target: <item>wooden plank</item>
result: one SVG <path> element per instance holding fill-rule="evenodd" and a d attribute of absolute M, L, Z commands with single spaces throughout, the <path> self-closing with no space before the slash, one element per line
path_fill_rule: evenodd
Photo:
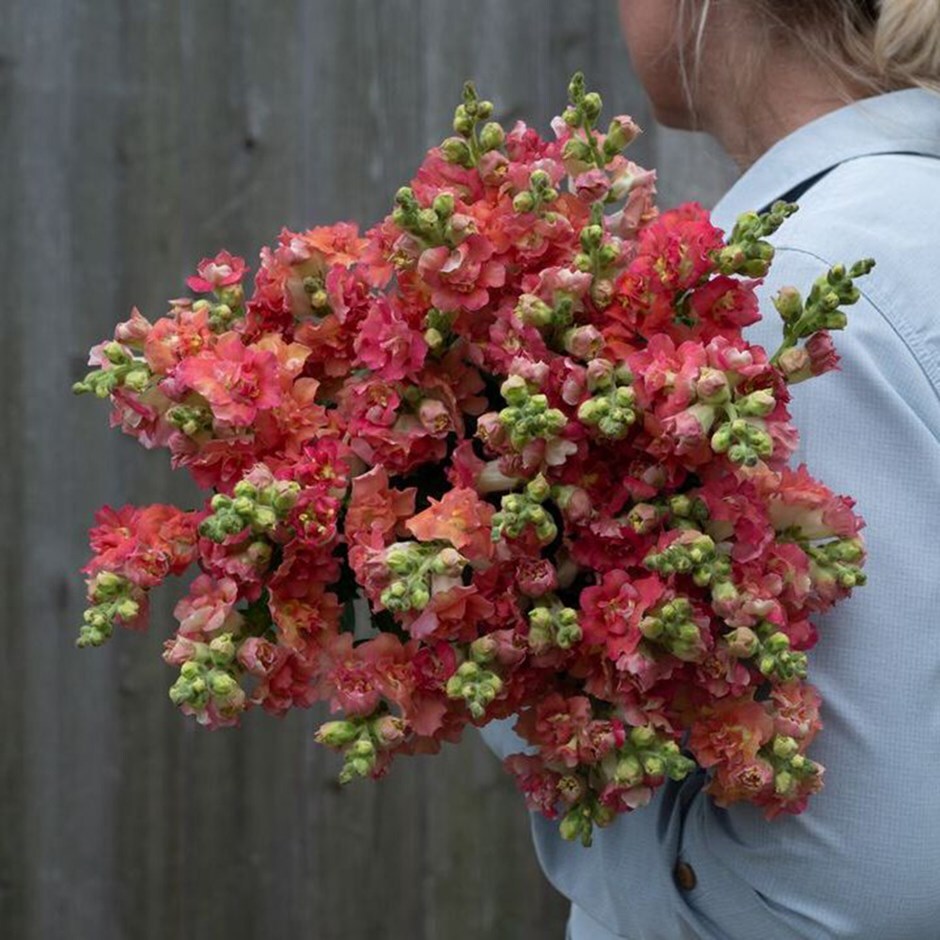
<path fill-rule="evenodd" d="M 25 760 L 28 709 L 24 694 L 26 682 L 26 598 L 23 588 L 27 564 L 23 546 L 26 535 L 26 508 L 24 504 L 24 482 L 27 466 L 24 456 L 28 432 L 23 420 L 26 364 L 22 317 L 8 315 L 0 318 L 0 362 L 5 378 L 5 393 L 0 396 L 0 423 L 4 440 L 3 457 L 5 465 L 0 475 L 0 518 L 7 537 L 0 552 L 0 591 L 5 617 L 4 654 L 0 659 L 0 793 L 5 794 L 0 806 L 0 922 L 12 935 L 25 935 L 36 891 L 36 854 L 27 843 L 26 828 L 29 775 Z M 26 33 L 17 4 L 0 4 L 0 173 L 5 182 L 0 187 L 0 232 L 16 233 L 22 200 L 19 186 L 22 173 L 25 102 L 17 84 L 21 50 L 17 46 Z M 0 257 L 0 273 L 9 310 L 20 309 L 25 302 L 25 286 L 19 273 L 25 247 L 20 240 L 5 237 Z"/>

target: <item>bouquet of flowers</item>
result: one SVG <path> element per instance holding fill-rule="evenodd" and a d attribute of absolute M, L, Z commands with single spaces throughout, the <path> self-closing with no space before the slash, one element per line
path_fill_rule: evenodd
<path fill-rule="evenodd" d="M 818 693 L 804 679 L 816 634 L 810 619 L 864 583 L 864 546 L 853 501 L 787 464 L 798 440 L 787 410 L 789 386 L 838 366 L 829 330 L 842 328 L 871 260 L 832 269 L 805 296 L 788 287 L 773 299 L 783 323 L 783 343 L 772 355 L 742 339 L 741 329 L 761 318 L 754 292 L 773 260 L 768 237 L 796 207 L 785 203 L 740 218 L 727 239 L 697 203 L 657 212 L 654 177 L 623 154 L 640 129 L 625 115 L 598 131 L 601 101 L 578 74 L 549 141 L 521 122 L 506 132 L 469 83 L 454 117 L 454 135 L 432 149 L 386 218 L 362 236 L 351 222 L 280 234 L 276 247 L 264 247 L 249 295 L 244 261 L 224 251 L 201 262 L 186 284 L 199 299 L 179 298 L 152 324 L 137 310 L 91 353 L 92 372 L 75 388 L 112 401 L 111 422 L 149 448 L 164 447 L 207 493 L 204 506 L 103 507 L 90 534 L 88 603 L 78 645 L 100 645 L 119 626 L 144 629 L 150 591 L 172 574 L 199 569 L 174 611 L 179 629 L 165 644 L 164 660 L 179 671 L 169 698 L 209 728 L 232 725 L 253 705 L 275 715 L 325 699 L 337 716 L 320 727 L 315 739 L 343 754 L 341 781 L 385 775 L 395 755 L 434 752 L 472 725 L 517 715 L 516 731 L 532 747 L 505 760 L 531 807 L 560 822 L 562 835 L 590 844 L 592 828 L 648 802 L 656 787 L 702 766 L 715 802 L 752 801 L 772 816 L 804 809 L 824 770 L 805 753 L 820 727 Z"/>

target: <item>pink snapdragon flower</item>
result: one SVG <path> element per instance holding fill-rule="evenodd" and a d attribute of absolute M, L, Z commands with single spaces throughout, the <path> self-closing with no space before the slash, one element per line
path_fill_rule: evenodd
<path fill-rule="evenodd" d="M 493 556 L 493 545 L 491 534 L 491 522 L 495 509 L 480 498 L 476 491 L 468 488 L 459 488 L 448 491 L 439 501 L 431 498 L 429 507 L 413 517 L 405 523 L 409 531 L 421 541 L 445 540 L 470 559 L 487 560 Z"/>
<path fill-rule="evenodd" d="M 383 379 L 393 381 L 418 374 L 424 362 L 428 349 L 422 334 L 411 326 L 402 315 L 400 307 L 380 297 L 372 305 L 362 324 L 354 342 L 354 348 L 361 362 Z"/>
<path fill-rule="evenodd" d="M 231 425 L 246 426 L 252 423 L 260 411 L 275 407 L 281 399 L 276 356 L 266 350 L 244 345 L 237 333 L 226 333 L 219 338 L 214 348 L 182 361 L 176 370 L 175 376 L 182 385 L 200 394 L 209 404 L 216 419 Z"/>
<path fill-rule="evenodd" d="M 204 574 L 194 580 L 187 595 L 178 602 L 173 614 L 180 623 L 179 633 L 186 638 L 210 638 L 222 632 L 237 632 L 243 617 L 234 609 L 238 599 L 238 587 L 234 580 L 225 577 L 218 581 Z"/>
<path fill-rule="evenodd" d="M 639 624 L 645 612 L 658 601 L 665 591 L 665 586 L 657 575 L 633 580 L 626 570 L 614 569 L 605 574 L 598 586 L 585 588 L 582 592 L 580 602 L 582 613 L 581 626 L 584 642 L 604 646 L 609 657 L 613 660 L 634 652 L 642 639 Z"/>
<path fill-rule="evenodd" d="M 212 259 L 203 259 L 197 267 L 197 274 L 187 278 L 186 283 L 196 293 L 209 293 L 234 284 L 240 283 L 245 276 L 248 270 L 244 259 L 232 255 L 227 251 L 222 250 Z"/>
<path fill-rule="evenodd" d="M 492 259 L 493 247 L 483 235 L 472 234 L 454 248 L 440 246 L 427 249 L 421 254 L 417 268 L 419 274 L 431 289 L 431 303 L 440 309 L 475 311 L 480 309 L 489 302 L 491 289 L 503 287 L 506 277 L 506 270 L 502 264 Z"/>

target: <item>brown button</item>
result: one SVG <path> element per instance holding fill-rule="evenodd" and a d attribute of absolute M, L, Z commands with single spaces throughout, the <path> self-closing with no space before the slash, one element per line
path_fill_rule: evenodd
<path fill-rule="evenodd" d="M 678 861 L 674 869 L 674 878 L 677 885 L 682 890 L 689 891 L 695 888 L 697 883 L 697 878 L 693 869 L 689 864 L 683 861 Z"/>

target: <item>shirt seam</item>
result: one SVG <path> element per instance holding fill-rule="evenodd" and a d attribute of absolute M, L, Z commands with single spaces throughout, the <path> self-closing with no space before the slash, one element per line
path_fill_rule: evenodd
<path fill-rule="evenodd" d="M 911 357 L 927 380 L 939 404 L 940 402 L 940 366 L 922 341 L 916 330 L 900 315 L 887 316 L 883 308 L 887 306 L 884 302 L 881 295 L 869 285 L 858 288 L 860 293 L 903 343 Z M 776 246 L 776 251 L 796 253 L 811 257 L 820 262 L 828 268 L 832 266 L 832 262 L 807 249 L 791 246 Z"/>

